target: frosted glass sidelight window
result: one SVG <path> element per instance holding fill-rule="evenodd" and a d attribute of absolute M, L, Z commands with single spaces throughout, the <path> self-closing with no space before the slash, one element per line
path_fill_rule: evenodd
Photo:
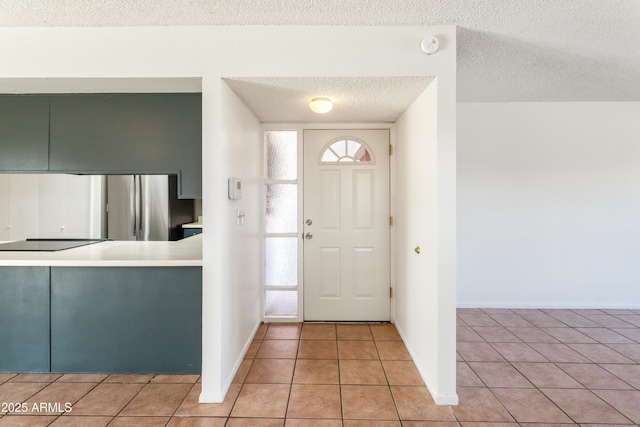
<path fill-rule="evenodd" d="M 297 287 L 298 275 L 297 257 L 298 245 L 297 238 L 291 237 L 267 237 L 265 244 L 265 278 L 267 286 L 288 286 Z"/>
<path fill-rule="evenodd" d="M 297 177 L 297 131 L 265 131 L 265 140 L 267 172 L 267 180 L 295 180 Z"/>
<path fill-rule="evenodd" d="M 287 130 L 265 131 L 264 137 L 265 175 L 265 210 L 264 215 L 265 225 L 264 258 L 265 316 L 298 316 L 298 233 L 298 194 L 297 177 L 299 132 Z"/>
<path fill-rule="evenodd" d="M 332 141 L 322 152 L 320 162 L 321 163 L 375 163 L 372 158 L 371 152 L 364 142 L 351 139 L 340 139 Z"/>
<path fill-rule="evenodd" d="M 297 184 L 266 184 L 266 233 L 293 233 L 297 232 Z"/>
<path fill-rule="evenodd" d="M 266 316 L 295 316 L 297 313 L 297 307 L 298 293 L 295 291 L 266 291 L 265 312 Z"/>

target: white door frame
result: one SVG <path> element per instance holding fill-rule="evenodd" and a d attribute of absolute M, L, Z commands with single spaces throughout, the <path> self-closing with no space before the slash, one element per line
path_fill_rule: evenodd
<path fill-rule="evenodd" d="M 298 140 L 298 157 L 297 161 L 298 169 L 298 176 L 297 180 L 298 188 L 298 238 L 298 294 L 297 298 L 298 306 L 297 316 L 277 317 L 263 317 L 264 321 L 273 322 L 304 322 L 304 290 L 303 275 L 304 271 L 302 225 L 304 220 L 303 215 L 303 200 L 304 182 L 303 163 L 304 159 L 303 152 L 303 141 L 302 134 L 303 130 L 351 129 L 355 130 L 362 129 L 390 129 L 390 144 L 395 147 L 395 124 L 379 122 L 358 122 L 356 123 L 263 123 L 261 127 L 262 135 L 267 131 L 285 130 L 297 132 Z M 389 160 L 389 187 L 390 191 L 389 204 L 389 214 L 395 218 L 395 194 L 396 170 L 395 157 L 392 153 Z M 395 230 L 393 224 L 390 228 L 389 250 L 390 258 L 390 284 L 393 290 L 395 284 L 396 271 L 395 258 Z M 395 316 L 393 298 L 391 298 L 390 307 L 390 316 L 392 323 Z M 263 300 L 261 305 L 262 313 L 264 313 L 264 298 L 265 294 L 264 289 L 261 294 Z M 264 239 L 263 237 L 262 258 L 264 260 Z M 264 270 L 261 277 L 264 285 Z M 264 237 L 264 227 L 262 231 Z"/>

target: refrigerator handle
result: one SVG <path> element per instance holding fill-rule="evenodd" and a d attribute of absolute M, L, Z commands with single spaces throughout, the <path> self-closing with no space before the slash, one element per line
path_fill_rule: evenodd
<path fill-rule="evenodd" d="M 139 183 L 139 196 L 138 203 L 139 201 L 138 210 L 139 217 L 138 224 L 138 240 L 145 240 L 145 226 L 146 228 L 145 219 L 145 201 L 144 201 L 146 194 L 145 195 L 146 190 L 145 185 L 146 180 L 143 180 L 143 175 L 138 175 Z"/>
<path fill-rule="evenodd" d="M 137 204 L 136 199 L 136 179 L 135 175 L 130 176 L 131 186 L 131 190 L 129 194 L 130 200 L 130 212 L 132 220 L 132 232 L 133 240 L 137 239 L 136 238 L 137 222 L 137 215 L 136 208 Z"/>
<path fill-rule="evenodd" d="M 141 226 L 140 200 L 140 195 L 141 191 L 140 184 L 140 175 L 133 175 L 133 203 L 134 207 L 133 226 L 133 230 L 134 240 L 138 240 L 139 238 Z"/>

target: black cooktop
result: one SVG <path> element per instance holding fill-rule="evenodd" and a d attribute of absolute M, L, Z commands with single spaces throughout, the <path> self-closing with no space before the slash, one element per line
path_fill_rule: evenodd
<path fill-rule="evenodd" d="M 105 241 L 107 239 L 27 239 L 25 240 L 0 244 L 0 251 L 58 251 Z"/>

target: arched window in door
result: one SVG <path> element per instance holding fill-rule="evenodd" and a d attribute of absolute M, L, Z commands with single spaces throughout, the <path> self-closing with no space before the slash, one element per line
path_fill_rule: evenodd
<path fill-rule="evenodd" d="M 325 146 L 321 152 L 320 159 L 320 164 L 353 163 L 358 163 L 375 164 L 375 159 L 372 151 L 365 142 L 357 138 L 351 137 L 341 137 L 331 141 Z"/>

